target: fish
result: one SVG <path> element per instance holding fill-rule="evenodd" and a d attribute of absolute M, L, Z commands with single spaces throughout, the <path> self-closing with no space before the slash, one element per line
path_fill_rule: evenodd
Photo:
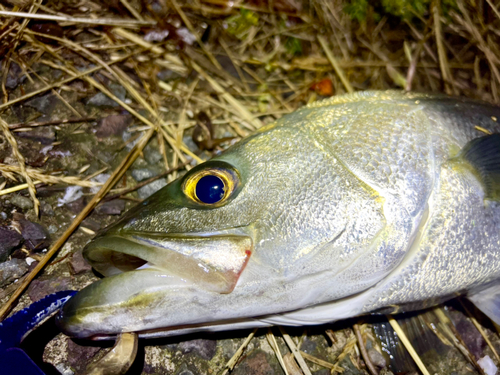
<path fill-rule="evenodd" d="M 464 294 L 494 321 L 500 323 L 500 225 L 500 108 L 484 102 L 435 94 L 389 91 L 368 91 L 338 96 L 310 104 L 261 128 L 213 158 L 198 165 L 139 204 L 87 244 L 82 254 L 103 278 L 81 290 L 65 304 L 56 321 L 61 330 L 70 337 L 102 339 L 133 331 L 141 337 L 165 337 L 201 331 L 232 330 L 280 325 L 295 326 L 321 324 L 367 314 L 382 314 L 418 310 Z"/>

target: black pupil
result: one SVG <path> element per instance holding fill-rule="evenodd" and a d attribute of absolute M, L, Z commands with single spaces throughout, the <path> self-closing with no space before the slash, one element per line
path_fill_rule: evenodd
<path fill-rule="evenodd" d="M 223 198 L 224 194 L 224 183 L 219 177 L 211 175 L 206 175 L 199 180 L 196 186 L 196 195 L 201 202 L 208 204 L 212 204 L 218 202 Z"/>

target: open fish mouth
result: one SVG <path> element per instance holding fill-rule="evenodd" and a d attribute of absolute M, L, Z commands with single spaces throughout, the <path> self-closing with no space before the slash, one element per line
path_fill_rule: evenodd
<path fill-rule="evenodd" d="M 105 276 L 111 276 L 134 270 L 151 268 L 169 275 L 175 275 L 188 282 L 196 283 L 203 288 L 218 293 L 230 293 L 234 288 L 252 253 L 252 240 L 249 236 L 229 235 L 194 235 L 132 232 L 126 234 L 114 235 L 107 235 L 94 240 L 84 249 L 84 256 L 96 271 Z"/>
<path fill-rule="evenodd" d="M 225 234 L 173 234 L 134 232 L 127 232 L 118 234 L 106 234 L 93 240 L 84 250 L 84 256 L 98 272 L 106 277 L 86 287 L 67 302 L 58 317 L 57 322 L 63 332 L 74 337 L 92 337 L 97 335 L 110 336 L 118 333 L 156 329 L 179 324 L 185 317 L 169 314 L 173 311 L 179 311 L 194 295 L 221 296 L 232 292 L 252 253 L 253 247 L 252 240 L 249 236 Z M 189 323 L 201 323 L 202 320 Z"/>

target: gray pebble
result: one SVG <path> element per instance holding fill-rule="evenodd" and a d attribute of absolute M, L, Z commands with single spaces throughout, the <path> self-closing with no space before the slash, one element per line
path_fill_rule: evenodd
<path fill-rule="evenodd" d="M 52 234 L 56 233 L 57 232 L 59 228 L 56 225 L 52 224 L 47 228 L 49 233 Z"/>
<path fill-rule="evenodd" d="M 199 151 L 198 147 L 197 146 L 192 139 L 192 137 L 190 136 L 185 136 L 184 138 L 183 136 L 183 141 L 188 148 L 192 151 L 195 152 Z"/>
<path fill-rule="evenodd" d="M 167 185 L 167 181 L 164 179 L 161 179 L 154 181 L 151 183 L 138 189 L 138 194 L 140 199 L 145 199 Z"/>
<path fill-rule="evenodd" d="M 206 360 L 210 360 L 215 354 L 216 350 L 216 341 L 213 340 L 198 339 L 194 340 L 186 341 L 179 343 L 178 347 L 183 354 L 193 353 Z"/>
<path fill-rule="evenodd" d="M 46 248 L 50 245 L 50 236 L 47 230 L 41 225 L 21 218 L 18 221 L 20 228 L 21 233 L 25 241 L 25 245 L 31 250 L 40 251 Z"/>
<path fill-rule="evenodd" d="M 368 355 L 372 364 L 379 368 L 383 368 L 386 367 L 386 361 L 383 355 L 373 348 L 372 348 L 368 350 Z"/>
<path fill-rule="evenodd" d="M 38 111 L 45 114 L 50 114 L 54 109 L 57 103 L 58 99 L 52 94 L 46 94 L 44 95 L 35 97 L 35 98 L 30 100 L 25 103 L 25 105 L 36 109 Z"/>
<path fill-rule="evenodd" d="M 35 302 L 41 299 L 50 294 L 57 292 L 66 290 L 71 289 L 71 279 L 68 277 L 63 277 L 62 276 L 58 277 L 44 280 L 37 279 L 33 281 L 30 285 L 28 289 L 28 294 L 31 300 Z"/>
<path fill-rule="evenodd" d="M 17 232 L 13 230 L 4 227 L 0 227 L 0 262 L 4 262 L 8 257 L 14 248 L 18 247 L 21 243 L 23 239 L 21 235 Z"/>
<path fill-rule="evenodd" d="M 20 195 L 14 195 L 16 194 L 12 195 L 10 200 L 13 205 L 23 210 L 27 210 L 33 208 L 33 203 L 31 199 Z"/>
<path fill-rule="evenodd" d="M 144 152 L 144 156 L 147 162 L 152 165 L 158 165 L 163 159 L 163 157 L 161 153 L 156 149 L 152 147 L 146 147 L 143 152 Z"/>
<path fill-rule="evenodd" d="M 0 289 L 7 285 L 11 283 L 15 280 L 21 277 L 27 272 L 29 267 L 25 260 L 21 259 L 12 259 L 12 260 L 0 263 Z"/>
<path fill-rule="evenodd" d="M 7 75 L 5 84 L 8 89 L 12 90 L 17 87 L 20 81 L 21 73 L 22 75 L 22 70 L 19 65 L 13 62 L 11 62 L 9 71 Z"/>
<path fill-rule="evenodd" d="M 138 182 L 144 181 L 157 175 L 158 174 L 154 171 L 150 169 L 145 168 L 141 168 L 139 169 L 133 169 L 131 173 L 133 178 Z"/>
<path fill-rule="evenodd" d="M 102 138 L 112 136 L 121 136 L 124 131 L 127 127 L 132 121 L 132 117 L 128 115 L 110 115 L 99 120 L 98 126 L 96 132 L 96 137 Z"/>
<path fill-rule="evenodd" d="M 97 206 L 95 210 L 97 214 L 104 215 L 120 215 L 123 211 L 125 208 L 125 201 L 120 199 L 116 199 L 111 201 L 105 202 Z"/>
<path fill-rule="evenodd" d="M 82 253 L 82 249 L 80 249 L 72 255 L 70 262 L 70 264 L 71 270 L 73 274 L 78 274 L 86 272 L 91 270 L 92 267 L 87 262 L 83 257 Z"/>
<path fill-rule="evenodd" d="M 118 107 L 119 104 L 101 92 L 99 92 L 91 98 L 88 102 L 88 104 L 93 105 L 99 107 Z M 126 91 L 122 86 L 117 84 L 112 83 L 107 86 L 115 96 L 122 101 L 125 101 Z"/>

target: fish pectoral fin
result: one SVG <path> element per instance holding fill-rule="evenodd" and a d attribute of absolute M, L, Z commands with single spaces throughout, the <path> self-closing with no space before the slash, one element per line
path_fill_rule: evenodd
<path fill-rule="evenodd" d="M 500 201 L 500 134 L 493 134 L 483 137 L 477 138 L 467 143 L 458 155 L 458 159 L 467 163 L 472 169 L 474 173 L 482 183 L 485 190 L 485 198 L 491 200 Z"/>
<path fill-rule="evenodd" d="M 493 285 L 479 292 L 475 293 L 469 293 L 467 297 L 474 305 L 486 315 L 494 322 L 500 326 L 500 283 L 494 283 Z"/>

